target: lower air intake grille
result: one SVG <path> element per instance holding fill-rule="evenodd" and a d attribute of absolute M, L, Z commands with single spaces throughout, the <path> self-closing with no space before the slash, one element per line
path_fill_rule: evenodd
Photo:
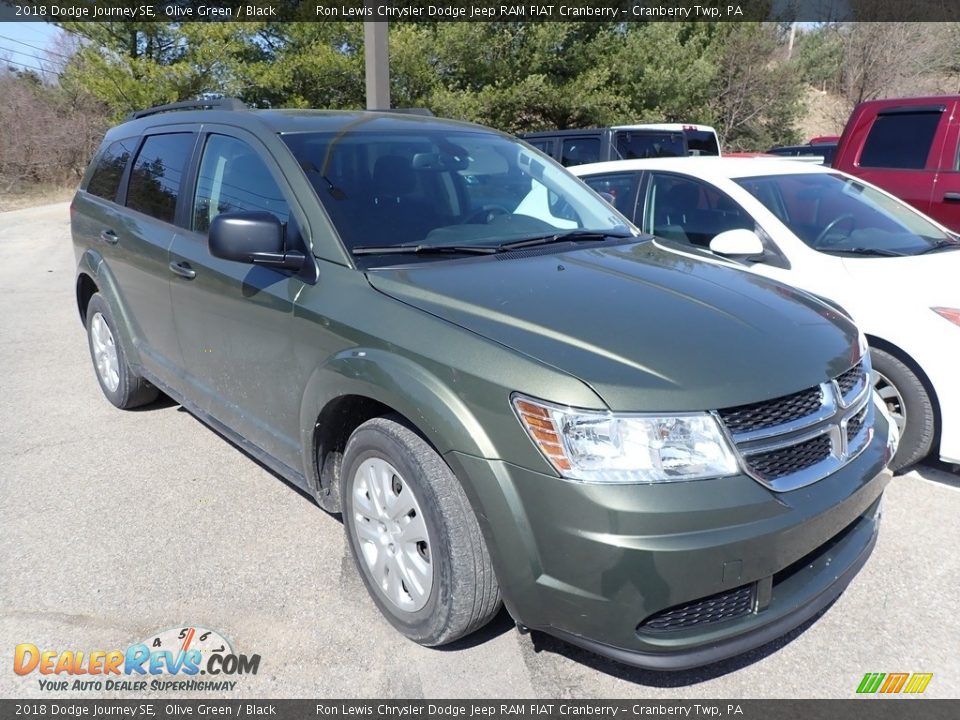
<path fill-rule="evenodd" d="M 746 585 L 741 587 L 669 609 L 650 616 L 638 626 L 637 630 L 641 632 L 655 633 L 686 629 L 691 627 L 730 620 L 747 615 L 753 610 L 753 585 Z"/>

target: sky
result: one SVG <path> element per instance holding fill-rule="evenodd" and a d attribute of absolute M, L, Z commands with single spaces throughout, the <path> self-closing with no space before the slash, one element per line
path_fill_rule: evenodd
<path fill-rule="evenodd" d="M 43 50 L 54 49 L 52 43 L 62 31 L 52 24 L 40 22 L 0 22 L 0 59 L 8 61 L 20 70 L 24 66 L 31 68 L 40 68 L 37 58 L 43 59 Z"/>

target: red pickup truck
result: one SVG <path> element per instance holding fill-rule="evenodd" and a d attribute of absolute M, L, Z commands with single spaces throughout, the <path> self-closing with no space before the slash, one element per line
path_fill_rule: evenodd
<path fill-rule="evenodd" d="M 960 232 L 960 115 L 960 96 L 938 96 L 934 97 L 886 99 L 864 102 L 855 108 L 842 134 L 833 163 L 833 167 L 877 185 L 910 204 L 956 232 Z"/>

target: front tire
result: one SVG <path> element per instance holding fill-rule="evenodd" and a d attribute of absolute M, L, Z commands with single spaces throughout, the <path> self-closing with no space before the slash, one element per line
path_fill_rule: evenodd
<path fill-rule="evenodd" d="M 343 523 L 352 554 L 369 593 L 384 616 L 405 636 L 423 645 L 434 646 L 452 642 L 484 626 L 500 608 L 499 588 L 477 520 L 461 485 L 441 457 L 396 415 L 368 420 L 354 431 L 345 447 L 340 485 Z"/>
<path fill-rule="evenodd" d="M 104 395 L 112 404 L 121 409 L 129 409 L 153 402 L 159 394 L 158 389 L 131 369 L 127 360 L 127 355 L 119 338 L 113 316 L 108 304 L 101 294 L 96 293 L 91 298 L 87 306 L 86 314 L 88 342 L 97 378 Z"/>
<path fill-rule="evenodd" d="M 935 435 L 935 416 L 933 404 L 923 383 L 909 367 L 895 356 L 882 350 L 873 348 L 871 352 L 874 386 L 900 430 L 901 436 L 899 447 L 889 466 L 892 471 L 900 470 L 925 458 L 930 453 Z"/>

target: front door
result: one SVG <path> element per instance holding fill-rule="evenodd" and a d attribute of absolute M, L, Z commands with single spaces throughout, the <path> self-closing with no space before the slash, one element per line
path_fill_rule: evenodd
<path fill-rule="evenodd" d="M 292 272 L 216 258 L 208 251 L 207 234 L 212 218 L 224 212 L 267 211 L 278 217 L 290 233 L 296 232 L 275 163 L 256 138 L 234 130 L 205 133 L 192 194 L 193 200 L 186 230 L 175 236 L 170 253 L 174 320 L 187 375 L 187 396 L 197 400 L 201 409 L 285 464 L 300 468 L 298 428 L 300 389 L 296 382 L 286 382 L 294 357 L 292 325 L 293 302 L 304 284 Z"/>

